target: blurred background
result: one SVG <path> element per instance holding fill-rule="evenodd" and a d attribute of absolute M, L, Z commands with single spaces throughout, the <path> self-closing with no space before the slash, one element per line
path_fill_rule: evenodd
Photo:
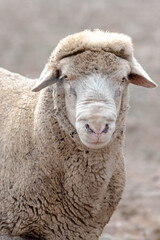
<path fill-rule="evenodd" d="M 160 84 L 160 0 L 83 0 L 79 1 L 71 0 L 60 0 L 56 1 L 52 0 L 16 0 L 12 1 L 8 0 L 0 0 L 0 66 L 14 72 L 17 72 L 28 77 L 38 78 L 48 58 L 60 39 L 72 33 L 78 32 L 87 29 L 93 29 L 98 28 L 109 31 L 122 32 L 131 36 L 133 40 L 135 51 L 135 55 L 143 67 L 157 84 Z M 126 159 L 126 168 L 127 182 L 125 191 L 121 202 L 113 216 L 109 224 L 105 227 L 104 231 L 118 237 L 128 239 L 139 239 L 160 240 L 157 236 L 160 231 L 160 106 L 160 88 L 152 89 L 147 89 L 135 86 L 130 86 L 130 101 L 131 109 L 129 109 L 126 137 L 125 153 Z"/>

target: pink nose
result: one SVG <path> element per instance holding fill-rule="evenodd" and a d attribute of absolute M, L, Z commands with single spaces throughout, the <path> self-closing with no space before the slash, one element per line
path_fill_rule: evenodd
<path fill-rule="evenodd" d="M 88 134 L 94 134 L 99 135 L 103 133 L 106 134 L 108 132 L 109 128 L 109 124 L 106 124 L 102 126 L 97 128 L 93 126 L 88 125 L 90 124 L 85 124 L 85 127 Z"/>

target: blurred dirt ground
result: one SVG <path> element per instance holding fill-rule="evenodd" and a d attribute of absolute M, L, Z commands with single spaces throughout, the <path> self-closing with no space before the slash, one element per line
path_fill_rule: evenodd
<path fill-rule="evenodd" d="M 93 29 L 98 28 L 106 30 L 126 33 L 133 38 L 135 49 L 135 54 L 139 61 L 154 81 L 159 84 L 160 70 L 160 0 L 154 0 L 83 0 L 79 1 L 69 0 L 61 0 L 57 1 L 51 0 L 16 0 L 12 1 L 8 0 L 0 0 L 0 66 L 33 78 L 38 77 L 51 52 L 59 40 L 65 36 L 86 29 Z M 104 230 L 104 233 L 108 233 L 116 237 L 135 240 L 137 239 L 160 240 L 160 137 L 160 88 L 154 89 L 145 89 L 134 86 L 130 86 L 131 97 L 130 102 L 131 108 L 129 112 L 126 137 L 126 145 L 125 150 L 127 183 L 123 198 L 120 204 L 109 223 Z"/>

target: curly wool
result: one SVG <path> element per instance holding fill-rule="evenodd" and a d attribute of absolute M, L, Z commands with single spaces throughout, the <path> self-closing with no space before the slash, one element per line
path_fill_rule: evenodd
<path fill-rule="evenodd" d="M 0 189 L 1 193 L 0 198 L 1 219 L 0 226 L 0 230 L 1 234 L 5 234 L 21 236 L 31 235 L 43 239 L 62 239 L 66 238 L 77 239 L 97 239 L 101 233 L 105 224 L 107 223 L 120 199 L 124 185 L 124 171 L 122 147 L 124 133 L 125 117 L 127 108 L 126 103 L 126 95 L 122 103 L 121 112 L 117 121 L 117 128 L 115 132 L 111 144 L 104 149 L 96 151 L 88 149 L 81 143 L 75 130 L 66 117 L 63 90 L 57 86 L 52 87 L 42 90 L 40 94 L 36 94 L 29 92 L 29 88 L 35 81 L 27 79 L 20 76 L 1 70 L 1 76 L 6 74 L 5 79 L 12 84 L 10 79 L 14 79 L 14 87 L 8 91 L 9 97 L 4 100 L 10 116 L 2 132 L 6 134 L 1 136 L 1 159 L 6 161 L 1 161 L 0 175 L 1 179 Z M 10 103 L 11 95 L 15 103 L 18 102 L 17 109 L 14 109 Z M 23 84 L 23 89 L 16 90 L 20 80 Z M 27 92 L 24 98 L 24 90 Z M 5 123 L 7 119 L 1 119 Z M 10 118 L 15 120 L 11 123 Z M 54 109 L 53 108 L 53 98 L 54 100 Z M 17 131 L 14 131 L 16 125 Z"/>
<path fill-rule="evenodd" d="M 66 113 L 63 94 L 61 87 L 55 87 L 53 94 L 54 94 L 55 117 L 52 123 L 52 132 L 54 132 L 54 143 L 52 138 L 43 146 L 41 137 L 39 143 L 39 137 L 45 134 L 48 135 L 51 130 L 46 127 L 40 130 L 43 132 L 37 134 L 37 144 L 40 148 L 42 152 L 46 151 L 52 153 L 53 159 L 59 159 L 55 161 L 58 176 L 60 182 L 57 184 L 57 180 L 53 184 L 59 185 L 63 186 L 59 193 L 62 194 L 63 208 L 57 206 L 57 210 L 64 213 L 59 218 L 63 217 L 66 220 L 54 223 L 61 229 L 65 229 L 64 233 L 57 239 L 62 239 L 67 236 L 72 237 L 72 239 L 84 239 L 98 239 L 105 225 L 109 220 L 113 212 L 121 197 L 125 182 L 124 168 L 122 148 L 124 134 L 125 118 L 127 108 L 126 99 L 126 95 L 124 95 L 124 103 L 123 100 L 120 114 L 117 120 L 117 128 L 115 132 L 111 143 L 104 150 L 90 150 L 82 144 L 73 126 L 71 125 L 66 117 Z M 44 120 L 38 110 L 37 113 L 37 119 L 44 124 Z M 43 91 L 40 98 L 45 99 L 44 95 L 47 94 L 47 100 L 49 94 Z M 46 102 L 42 105 L 45 106 L 44 112 L 46 112 L 49 107 Z M 47 172 L 52 168 L 49 164 Z M 69 217 L 73 218 L 71 224 L 70 222 Z M 44 163 L 45 167 L 50 163 Z M 50 95 L 52 92 L 52 88 L 50 88 Z M 57 237 L 60 232 L 56 232 Z M 56 211 L 57 217 L 59 215 Z M 68 228 L 64 225 L 67 224 Z"/>
<path fill-rule="evenodd" d="M 42 90 L 39 94 L 29 91 L 36 81 L 34 81 L 1 69 L 0 74 L 0 81 L 2 86 L 0 89 L 0 95 L 2 99 L 0 102 L 1 108 L 0 126 L 2 126 L 0 133 L 0 193 L 0 233 L 6 235 L 29 237 L 35 237 L 41 239 L 52 240 L 72 239 L 97 240 L 101 233 L 105 225 L 109 220 L 121 197 L 125 183 L 125 178 L 123 156 L 123 148 L 125 125 L 125 120 L 128 107 L 127 90 L 123 94 L 119 115 L 117 118 L 116 129 L 109 144 L 104 148 L 100 150 L 91 150 L 82 144 L 75 129 L 70 123 L 67 117 L 63 87 L 60 83 Z"/>
<path fill-rule="evenodd" d="M 54 62 L 58 62 L 65 57 L 89 50 L 92 51 L 99 51 L 104 50 L 104 51 L 113 53 L 117 56 L 118 56 L 127 60 L 131 60 L 133 55 L 133 47 L 132 42 L 130 37 L 124 34 L 105 32 L 98 30 L 91 31 L 89 30 L 85 30 L 85 31 L 78 33 L 72 34 L 61 40 L 53 52 L 52 56 L 51 54 L 51 60 L 53 56 Z"/>

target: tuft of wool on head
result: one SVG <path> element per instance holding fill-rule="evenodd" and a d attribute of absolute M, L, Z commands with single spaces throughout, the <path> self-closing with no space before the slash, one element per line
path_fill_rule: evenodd
<path fill-rule="evenodd" d="M 95 51 L 99 51 L 103 50 L 104 51 L 113 53 L 116 55 L 129 61 L 132 59 L 133 55 L 133 47 L 131 38 L 125 34 L 115 33 L 106 32 L 99 30 L 89 31 L 91 30 L 86 30 L 79 33 L 76 33 L 72 35 L 70 35 L 61 40 L 53 52 L 50 59 L 54 59 L 55 63 L 66 57 L 74 55 L 83 52 L 87 50 Z"/>

